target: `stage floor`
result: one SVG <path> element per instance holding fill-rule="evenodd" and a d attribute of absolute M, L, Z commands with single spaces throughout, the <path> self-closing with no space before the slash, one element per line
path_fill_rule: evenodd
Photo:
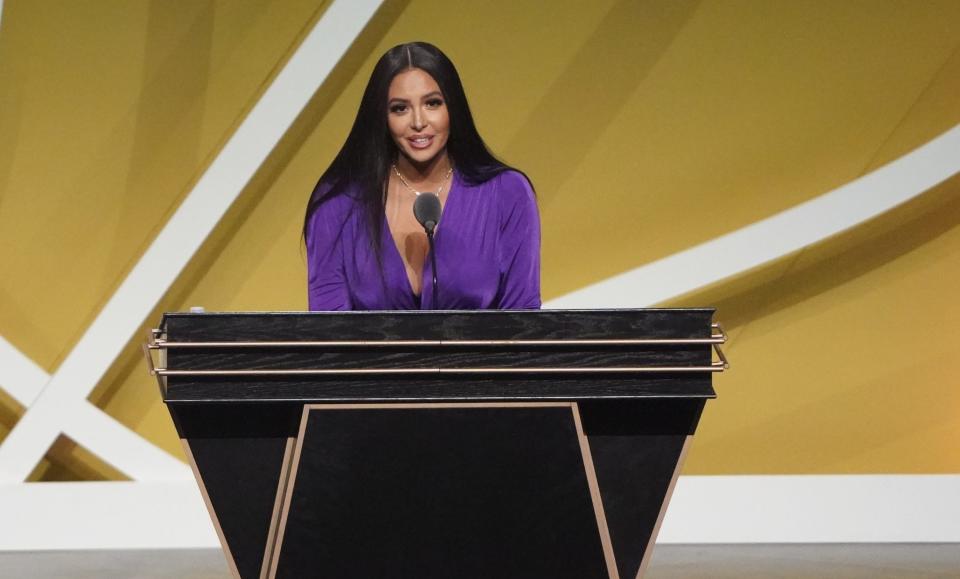
<path fill-rule="evenodd" d="M 849 545 L 663 545 L 656 548 L 646 579 L 740 579 L 779 578 L 802 579 L 824 578 L 839 579 L 867 579 L 960 578 L 960 544 L 858 544 Z M 231 575 L 219 550 L 171 550 L 164 551 L 0 552 L 0 577 L 23 579 L 228 579 Z"/>

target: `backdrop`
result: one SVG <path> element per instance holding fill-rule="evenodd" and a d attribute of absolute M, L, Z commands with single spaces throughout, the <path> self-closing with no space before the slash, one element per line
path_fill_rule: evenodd
<path fill-rule="evenodd" d="M 940 475 L 960 473 L 960 392 L 953 363 L 960 358 L 960 227 L 960 148 L 936 139 L 960 123 L 960 2 L 942 1 L 597 0 L 593 2 L 457 2 L 435 0 L 335 3 L 313 0 L 214 1 L 124 0 L 95 2 L 5 0 L 0 23 L 0 435 L 0 472 L 6 485 L 42 481 L 115 481 L 150 478 L 108 448 L 122 438 L 140 458 L 159 448 L 155 464 L 185 460 L 178 439 L 139 351 L 145 332 L 166 311 L 202 306 L 209 311 L 306 309 L 305 264 L 300 232 L 306 197 L 346 136 L 372 65 L 385 50 L 402 41 L 425 40 L 440 46 L 459 67 L 480 132 L 497 156 L 527 172 L 536 187 L 543 225 L 543 293 L 548 306 L 714 306 L 731 339 L 725 349 L 734 367 L 715 380 L 719 398 L 708 405 L 683 473 L 689 475 Z M 241 133 L 308 37 L 335 10 L 353 10 L 357 16 L 325 37 L 332 71 L 306 63 L 297 74 L 323 81 L 302 106 L 287 105 L 273 141 Z M 223 194 L 223 215 L 186 214 L 181 225 L 201 232 L 183 262 L 150 261 L 158 300 L 124 306 L 110 301 L 145 260 L 178 208 L 201 188 Z M 130 331 L 115 333 L 116 351 L 102 347 L 105 364 L 73 375 L 63 365 L 113 306 Z M 51 385 L 76 393 L 107 417 L 102 437 L 94 426 L 57 427 L 57 402 Z M 234 155 L 225 166 L 216 163 L 247 142 L 264 150 L 264 159 Z M 741 246 L 722 244 L 732 234 L 741 235 Z"/>

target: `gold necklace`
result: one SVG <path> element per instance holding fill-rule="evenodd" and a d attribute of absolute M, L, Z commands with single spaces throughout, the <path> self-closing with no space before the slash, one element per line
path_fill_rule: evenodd
<path fill-rule="evenodd" d="M 394 172 L 404 187 L 414 193 L 418 196 L 425 192 L 419 191 L 410 186 L 399 171 L 395 163 L 391 165 Z M 444 185 L 451 175 L 452 175 L 453 167 L 451 166 L 442 180 L 436 192 L 436 196 L 440 197 Z"/>

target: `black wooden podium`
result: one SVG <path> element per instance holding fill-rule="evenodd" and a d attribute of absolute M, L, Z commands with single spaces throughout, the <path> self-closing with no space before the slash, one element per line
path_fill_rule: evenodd
<path fill-rule="evenodd" d="M 647 310 L 291 313 L 167 313 L 147 344 L 149 360 L 197 478 L 234 576 L 248 578 L 633 578 L 642 575 L 687 448 L 707 399 L 715 397 L 711 376 L 726 366 L 719 344 L 726 340 L 709 309 Z"/>

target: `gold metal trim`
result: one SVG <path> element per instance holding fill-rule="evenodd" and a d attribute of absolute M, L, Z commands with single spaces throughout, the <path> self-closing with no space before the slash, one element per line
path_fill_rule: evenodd
<path fill-rule="evenodd" d="M 161 377 L 176 376 L 263 376 L 362 375 L 411 375 L 434 374 L 446 375 L 455 374 L 515 374 L 548 373 L 564 374 L 573 373 L 593 374 L 606 373 L 664 373 L 723 372 L 725 366 L 721 363 L 714 363 L 709 366 L 692 366 L 664 367 L 648 366 L 624 367 L 521 367 L 513 368 L 499 367 L 479 368 L 475 367 L 455 368 L 365 368 L 333 369 L 248 369 L 226 370 L 170 370 L 163 368 L 156 369 L 156 374 Z"/>
<path fill-rule="evenodd" d="M 150 375 L 156 377 L 158 385 L 162 398 L 165 398 L 166 392 L 166 380 L 158 371 L 158 366 L 154 361 L 151 351 L 151 343 L 156 339 L 158 330 L 154 329 L 149 331 L 148 332 L 148 342 L 143 345 L 142 350 L 145 357 L 148 369 Z"/>
<path fill-rule="evenodd" d="M 146 343 L 141 347 L 145 356 L 148 369 L 150 375 L 155 376 L 156 374 L 156 369 L 153 358 L 150 352 L 150 345 Z"/>
<path fill-rule="evenodd" d="M 612 544 L 611 536 L 605 513 L 604 507 L 588 438 L 583 430 L 578 403 L 574 402 L 570 405 L 584 468 L 604 556 L 609 579 L 620 579 L 619 570 Z"/>
<path fill-rule="evenodd" d="M 294 487 L 297 479 L 303 445 L 305 438 L 305 431 L 309 414 L 309 404 L 304 404 L 301 413 L 301 418 L 297 434 L 294 440 L 293 454 L 289 461 L 290 467 L 283 492 L 283 496 L 280 507 L 280 517 L 277 524 L 277 530 L 274 541 L 274 545 L 267 570 L 267 579 L 275 579 L 279 567 L 280 555 L 282 550 Z"/>
<path fill-rule="evenodd" d="M 263 557 L 259 579 L 270 579 L 271 570 L 274 566 L 275 555 L 279 550 L 279 542 L 278 538 L 282 532 L 280 527 L 284 503 L 290 481 L 290 474 L 293 467 L 294 451 L 298 438 L 288 437 L 285 445 L 275 499 Z"/>
<path fill-rule="evenodd" d="M 670 482 L 666 491 L 659 511 L 658 516 L 644 551 L 635 579 L 642 579 L 651 561 L 657 538 L 661 528 L 668 507 L 671 500 L 679 477 L 686 459 L 687 454 L 693 439 L 693 435 L 687 435 L 681 448 Z"/>
<path fill-rule="evenodd" d="M 720 361 L 718 365 L 722 366 L 721 372 L 730 368 L 730 363 L 719 345 L 727 343 L 728 336 L 720 323 L 713 323 L 711 326 L 712 330 L 716 330 L 716 332 L 712 332 L 712 338 L 715 338 L 719 341 L 712 342 L 714 351 L 715 351 Z"/>
<path fill-rule="evenodd" d="M 537 340 L 414 340 L 306 341 L 168 342 L 161 338 L 163 331 L 159 329 L 150 329 L 148 341 L 143 348 L 150 374 L 156 376 L 162 393 L 166 391 L 165 376 L 311 376 L 458 374 L 601 373 L 657 373 L 722 372 L 731 366 L 720 345 L 727 342 L 727 335 L 720 323 L 713 323 L 710 338 L 672 338 Z M 707 366 L 683 366 L 583 367 L 535 367 L 513 368 L 498 367 L 480 368 L 358 368 L 336 369 L 302 369 L 170 370 L 155 363 L 151 352 L 179 348 L 245 348 L 301 347 L 316 348 L 326 347 L 347 348 L 374 347 L 467 347 L 490 346 L 510 347 L 537 346 L 613 346 L 642 345 L 691 345 L 710 344 L 720 360 Z"/>
<path fill-rule="evenodd" d="M 286 341 L 220 341 L 198 342 L 171 342 L 161 338 L 164 330 L 156 329 L 151 330 L 147 346 L 151 350 L 182 348 L 269 348 L 273 347 L 344 348 L 388 347 L 395 348 L 412 347 L 484 347 L 567 346 L 614 346 L 637 345 L 676 345 L 721 344 L 726 342 L 727 337 L 720 324 L 712 324 L 712 329 L 719 330 L 708 338 L 633 338 L 611 339 L 547 339 L 525 340 L 356 340 Z"/>
<path fill-rule="evenodd" d="M 235 560 L 215 509 L 212 504 L 205 484 L 196 461 L 191 447 L 187 439 L 181 438 L 180 440 L 182 447 L 200 491 L 203 500 L 214 527 L 223 551 L 231 576 L 235 579 L 242 579 Z"/>
<path fill-rule="evenodd" d="M 485 347 L 544 346 L 614 346 L 637 345 L 682 345 L 715 344 L 723 343 L 724 339 L 720 335 L 709 338 L 643 339 L 581 339 L 559 340 L 428 340 L 334 341 L 232 341 L 210 342 L 170 342 L 160 339 L 147 345 L 151 349 L 200 348 L 260 348 L 283 347 L 340 348 L 383 347 L 398 348 L 409 347 L 413 348 L 426 347 Z"/>

